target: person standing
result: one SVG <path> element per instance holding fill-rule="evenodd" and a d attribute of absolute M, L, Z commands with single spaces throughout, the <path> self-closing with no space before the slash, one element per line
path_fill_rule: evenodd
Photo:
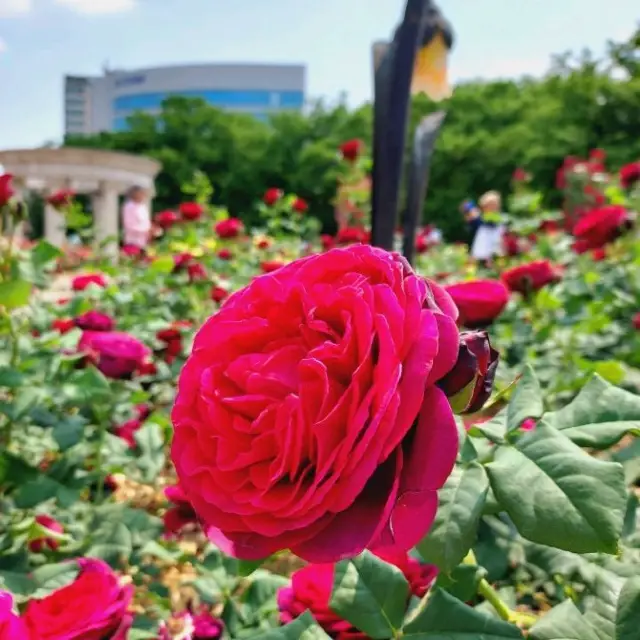
<path fill-rule="evenodd" d="M 481 211 L 477 228 L 471 247 L 471 254 L 474 259 L 481 263 L 486 264 L 502 252 L 504 225 L 502 221 L 501 206 L 502 203 L 500 194 L 496 191 L 489 191 L 480 198 L 479 203 Z"/>
<path fill-rule="evenodd" d="M 123 206 L 122 213 L 124 232 L 124 242 L 125 246 L 132 246 L 144 251 L 149 243 L 151 228 L 151 218 L 147 200 L 147 195 L 145 190 L 141 187 L 135 186 L 128 193 Z"/>

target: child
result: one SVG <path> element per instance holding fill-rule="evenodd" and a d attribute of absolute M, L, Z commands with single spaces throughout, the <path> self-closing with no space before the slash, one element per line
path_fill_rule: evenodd
<path fill-rule="evenodd" d="M 144 189 L 138 186 L 134 186 L 129 192 L 125 201 L 122 212 L 124 231 L 124 242 L 125 246 L 134 246 L 144 251 L 149 241 L 151 228 L 151 221 L 149 209 L 146 200 L 146 193 Z"/>
<path fill-rule="evenodd" d="M 479 201 L 481 212 L 480 221 L 471 246 L 471 254 L 474 259 L 482 263 L 486 263 L 496 256 L 502 254 L 502 237 L 504 233 L 504 224 L 502 223 L 501 206 L 501 197 L 499 193 L 495 191 L 489 191 L 482 196 Z"/>

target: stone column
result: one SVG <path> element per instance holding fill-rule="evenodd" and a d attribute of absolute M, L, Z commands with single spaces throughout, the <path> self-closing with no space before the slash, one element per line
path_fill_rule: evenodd
<path fill-rule="evenodd" d="M 45 202 L 44 217 L 45 239 L 51 244 L 60 248 L 66 243 L 66 223 L 64 215 L 46 202 L 48 195 L 58 190 L 58 187 L 47 190 L 44 195 Z"/>
<path fill-rule="evenodd" d="M 95 239 L 97 246 L 108 241 L 100 250 L 114 259 L 117 258 L 119 250 L 119 187 L 112 183 L 102 182 L 99 191 L 93 195 L 92 202 L 93 206 L 94 228 Z"/>

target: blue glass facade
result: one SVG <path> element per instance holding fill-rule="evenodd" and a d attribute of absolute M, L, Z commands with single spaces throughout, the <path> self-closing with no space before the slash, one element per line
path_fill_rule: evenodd
<path fill-rule="evenodd" d="M 177 95 L 202 98 L 210 104 L 221 108 L 236 109 L 262 107 L 266 109 L 301 109 L 304 101 L 304 93 L 297 91 L 238 90 L 192 90 L 190 91 L 181 91 L 174 94 L 166 92 L 160 93 L 145 93 L 123 96 L 113 100 L 113 109 L 116 114 L 121 116 L 123 112 L 132 112 L 138 110 L 160 109 L 163 100 L 172 95 Z"/>

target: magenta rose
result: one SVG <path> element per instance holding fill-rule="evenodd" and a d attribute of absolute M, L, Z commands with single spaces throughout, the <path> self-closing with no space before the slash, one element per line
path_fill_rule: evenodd
<path fill-rule="evenodd" d="M 121 332 L 105 332 L 85 331 L 82 335 L 78 344 L 78 351 L 84 352 L 89 358 L 105 376 L 116 379 L 129 378 L 144 362 L 151 353 L 150 349 L 141 342 L 129 334 Z"/>
<path fill-rule="evenodd" d="M 108 284 L 106 276 L 101 273 L 91 273 L 77 276 L 72 279 L 72 289 L 75 291 L 82 291 L 92 284 L 102 288 L 105 288 Z"/>
<path fill-rule="evenodd" d="M 502 312 L 508 303 L 510 294 L 506 286 L 499 280 L 474 280 L 452 284 L 445 287 L 446 292 L 451 296 L 459 311 L 461 324 L 470 329 L 483 327 L 492 323 Z"/>
<path fill-rule="evenodd" d="M 115 320 L 109 315 L 94 310 L 90 310 L 75 318 L 75 326 L 86 331 L 111 331 L 115 326 Z"/>
<path fill-rule="evenodd" d="M 287 624 L 309 610 L 326 633 L 336 640 L 369 640 L 367 636 L 331 610 L 330 603 L 334 577 L 334 564 L 311 564 L 293 573 L 290 586 L 282 588 L 277 593 L 278 606 L 282 623 Z M 380 558 L 400 569 L 409 583 L 411 594 L 420 597 L 424 596 L 437 576 L 438 570 L 434 565 L 425 565 L 404 553 L 396 554 L 379 554 Z"/>
<path fill-rule="evenodd" d="M 77 561 L 81 571 L 72 583 L 55 591 L 42 599 L 34 599 L 29 601 L 23 616 L 27 628 L 34 640 L 126 640 L 128 631 L 132 622 L 132 616 L 127 613 L 133 594 L 133 587 L 121 585 L 117 576 L 106 563 L 100 560 L 83 558 Z"/>
<path fill-rule="evenodd" d="M 28 632 L 24 622 L 13 610 L 13 598 L 11 594 L 0 590 L 0 640 L 10 640 L 29 639 Z"/>
<path fill-rule="evenodd" d="M 459 342 L 455 305 L 441 287 L 416 275 L 403 258 L 365 244 L 305 257 L 252 281 L 246 288 L 232 295 L 199 331 L 181 376 L 172 417 L 175 429 L 171 453 L 184 494 L 208 529 L 209 537 L 225 552 L 244 559 L 260 559 L 287 547 L 309 562 L 329 562 L 356 555 L 366 548 L 412 548 L 430 528 L 437 506 L 437 492 L 450 474 L 457 452 L 457 433 L 451 406 L 436 384 L 456 363 Z"/>

